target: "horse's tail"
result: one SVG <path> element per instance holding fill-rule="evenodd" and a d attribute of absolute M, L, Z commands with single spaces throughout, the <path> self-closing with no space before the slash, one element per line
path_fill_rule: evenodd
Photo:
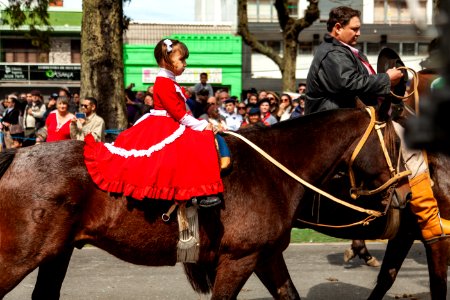
<path fill-rule="evenodd" d="M 12 162 L 14 158 L 16 153 L 16 149 L 6 149 L 6 151 L 0 153 L 0 178 L 1 178 L 8 168 Z"/>
<path fill-rule="evenodd" d="M 215 268 L 211 267 L 212 266 L 202 264 L 202 265 L 195 263 L 184 263 L 184 267 L 185 273 L 192 287 L 197 293 L 206 294 L 210 293 L 215 279 Z"/>

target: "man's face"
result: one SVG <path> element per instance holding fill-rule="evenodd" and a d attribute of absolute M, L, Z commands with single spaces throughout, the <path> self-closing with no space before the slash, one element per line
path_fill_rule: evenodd
<path fill-rule="evenodd" d="M 73 95 L 73 101 L 78 104 L 80 100 L 80 98 L 79 94 L 75 93 Z"/>
<path fill-rule="evenodd" d="M 213 106 L 211 105 L 217 106 L 217 101 L 215 97 L 210 97 L 211 98 L 208 98 L 207 103 L 209 106 Z"/>
<path fill-rule="evenodd" d="M 235 104 L 231 102 L 230 103 L 226 103 L 225 106 L 225 110 L 229 113 L 231 114 L 234 113 L 235 108 Z"/>
<path fill-rule="evenodd" d="M 259 122 L 261 118 L 259 114 L 251 114 L 253 115 L 249 115 L 249 123 L 251 124 L 255 124 Z"/>
<path fill-rule="evenodd" d="M 336 39 L 346 44 L 351 46 L 355 46 L 357 44 L 357 40 L 360 35 L 360 31 L 361 25 L 359 17 L 354 16 L 356 17 L 351 18 L 349 24 L 343 27 L 341 24 L 337 23 L 333 29 L 332 34 Z"/>
<path fill-rule="evenodd" d="M 139 91 L 136 93 L 136 98 L 141 99 L 139 100 L 143 100 L 145 96 L 143 92 Z"/>
<path fill-rule="evenodd" d="M 301 84 L 298 88 L 298 93 L 300 94 L 304 94 L 306 91 L 306 86 L 302 85 Z"/>
<path fill-rule="evenodd" d="M 81 111 L 85 113 L 87 117 L 88 116 L 91 115 L 95 108 L 95 106 L 88 100 L 82 100 L 81 103 Z"/>
<path fill-rule="evenodd" d="M 200 77 L 200 81 L 202 84 L 206 84 L 207 80 L 207 76 L 205 75 L 201 75 Z"/>
<path fill-rule="evenodd" d="M 26 94 L 26 101 L 30 104 L 31 104 L 33 97 L 31 93 L 27 93 L 29 94 Z"/>
<path fill-rule="evenodd" d="M 261 103 L 259 108 L 260 108 L 261 113 L 264 114 L 268 112 L 270 107 L 269 103 L 265 102 Z"/>
<path fill-rule="evenodd" d="M 219 95 L 219 101 L 222 103 L 229 98 L 229 96 L 228 92 L 221 92 Z"/>

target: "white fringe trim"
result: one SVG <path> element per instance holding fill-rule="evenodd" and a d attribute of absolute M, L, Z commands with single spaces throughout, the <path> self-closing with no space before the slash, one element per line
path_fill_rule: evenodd
<path fill-rule="evenodd" d="M 136 157 L 143 157 L 145 156 L 150 157 L 153 153 L 161 150 L 167 145 L 173 142 L 178 138 L 184 133 L 186 127 L 180 124 L 179 128 L 169 136 L 162 141 L 156 144 L 145 150 L 135 150 L 137 149 L 128 150 L 114 146 L 113 144 L 107 143 L 104 144 L 105 146 L 111 153 L 127 158 L 131 156 Z"/>

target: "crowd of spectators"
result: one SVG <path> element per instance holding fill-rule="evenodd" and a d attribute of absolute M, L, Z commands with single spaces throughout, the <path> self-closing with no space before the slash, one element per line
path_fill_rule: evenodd
<path fill-rule="evenodd" d="M 95 98 L 89 97 L 80 101 L 79 93 L 70 93 L 69 88 L 61 87 L 45 99 L 43 94 L 39 90 L 34 90 L 28 93 L 13 93 L 5 96 L 0 102 L 0 141 L 0 148 L 15 148 L 33 145 L 37 143 L 57 141 L 67 139 L 76 139 L 83 140 L 87 134 L 92 133 L 97 140 L 104 140 L 105 134 L 105 124 L 102 118 L 96 114 L 97 102 Z M 213 91 L 212 86 L 207 82 L 208 76 L 202 72 L 198 85 L 183 88 L 187 106 L 196 118 L 209 120 L 219 131 L 228 130 L 235 131 L 243 127 L 256 126 L 267 126 L 293 118 L 298 117 L 304 114 L 304 95 L 306 86 L 301 82 L 298 87 L 298 96 L 293 98 L 290 94 L 264 90 L 257 91 L 253 88 L 244 92 L 242 97 L 231 96 L 226 88 Z M 149 86 L 146 91 L 134 91 L 134 84 L 130 84 L 125 90 L 125 98 L 128 126 L 132 126 L 140 118 L 153 108 L 153 87 Z"/>
<path fill-rule="evenodd" d="M 91 133 L 98 140 L 104 140 L 105 125 L 103 119 L 95 114 L 97 103 L 95 99 L 90 97 L 81 101 L 78 93 L 71 94 L 68 88 L 62 87 L 50 94 L 47 98 L 38 90 L 33 90 L 27 93 L 12 93 L 5 96 L 0 102 L 0 151 L 4 149 L 24 147 L 44 142 L 53 142 L 68 139 L 76 139 L 83 140 L 84 136 Z"/>

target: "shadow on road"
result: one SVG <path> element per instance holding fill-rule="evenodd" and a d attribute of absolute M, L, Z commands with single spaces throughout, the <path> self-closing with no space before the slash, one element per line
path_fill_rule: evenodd
<path fill-rule="evenodd" d="M 371 294 L 372 289 L 339 282 L 331 282 L 329 283 L 324 283 L 311 287 L 306 297 L 301 298 L 303 299 L 310 300 L 329 299 L 328 297 L 333 294 L 333 299 L 337 299 L 356 300 L 366 299 Z M 429 299 L 429 293 L 410 294 L 404 293 L 406 294 L 392 295 L 386 295 L 382 300 L 407 299 Z"/>

